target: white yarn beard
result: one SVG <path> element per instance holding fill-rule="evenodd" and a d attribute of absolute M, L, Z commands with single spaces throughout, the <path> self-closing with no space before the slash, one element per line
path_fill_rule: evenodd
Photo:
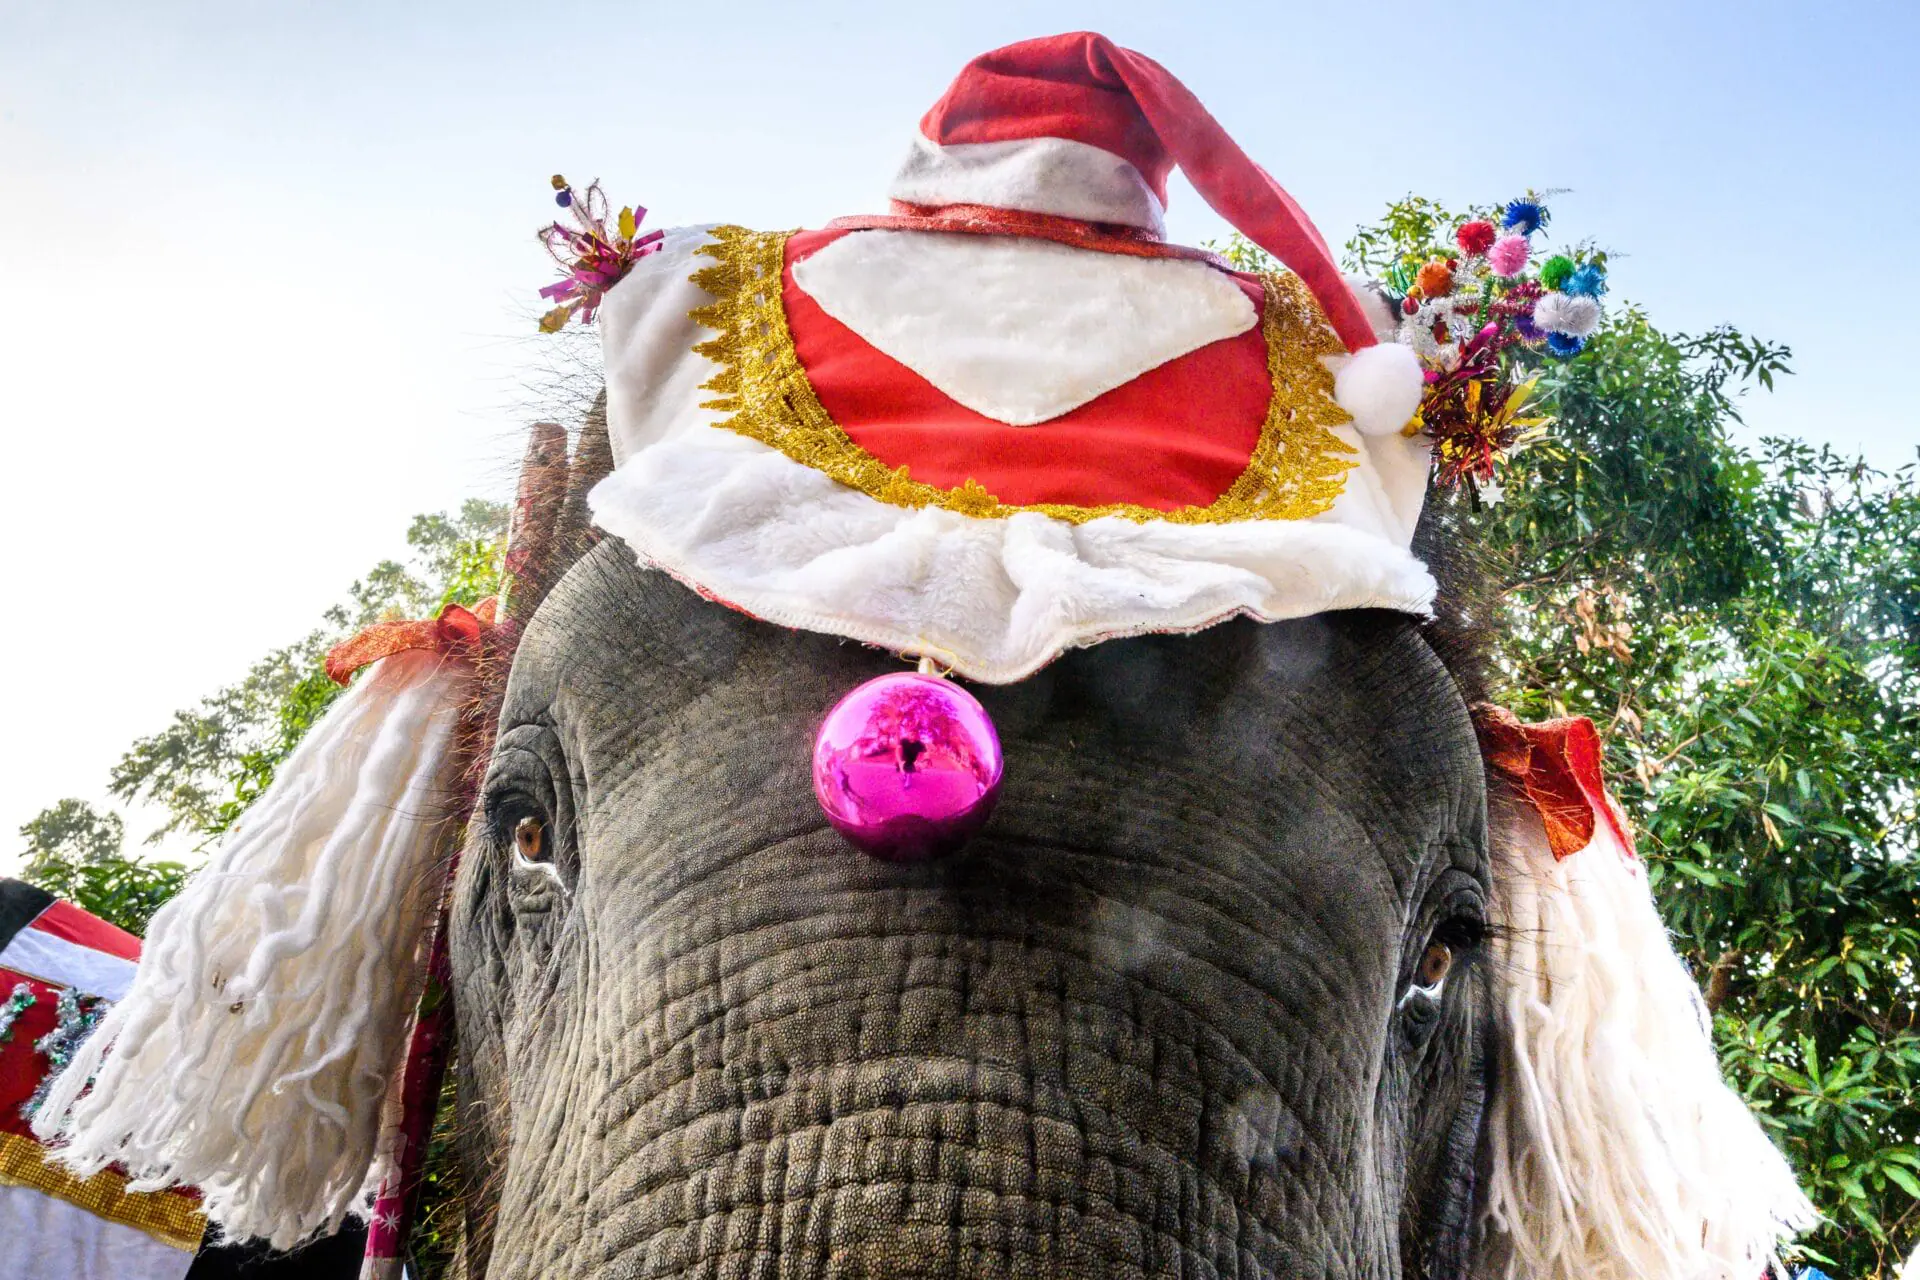
<path fill-rule="evenodd" d="M 313 728 L 213 859 L 153 918 L 133 985 L 53 1086 L 33 1126 L 43 1139 L 66 1139 L 57 1157 L 83 1177 L 116 1161 L 132 1175 L 134 1191 L 197 1185 L 207 1214 L 231 1238 L 263 1237 L 282 1250 L 320 1231 L 334 1231 L 361 1203 L 390 1079 L 395 1073 L 421 980 L 419 946 L 436 907 L 456 767 L 453 737 L 470 673 L 430 651 L 398 653 L 375 664 Z"/>
<path fill-rule="evenodd" d="M 1739 1096 L 1722 1080 L 1700 991 L 1673 950 L 1641 869 L 1627 860 L 1603 822 L 1587 849 L 1556 863 L 1537 815 L 1529 811 L 1505 815 L 1507 854 L 1514 864 L 1502 872 L 1505 922 L 1501 1016 L 1511 1045 L 1507 1071 L 1490 1114 L 1493 1159 L 1488 1195 L 1490 1242 L 1509 1280 L 1756 1280 L 1780 1243 L 1818 1218 L 1784 1160 Z"/>

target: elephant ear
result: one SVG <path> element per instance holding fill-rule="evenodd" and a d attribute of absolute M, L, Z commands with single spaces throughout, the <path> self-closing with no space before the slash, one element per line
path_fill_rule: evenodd
<path fill-rule="evenodd" d="M 1507 1055 L 1489 1120 L 1490 1178 L 1485 1191 L 1490 1274 L 1542 1280 L 1758 1280 L 1784 1240 L 1817 1218 L 1783 1157 L 1719 1071 L 1704 1003 L 1657 912 L 1624 815 L 1602 785 L 1599 735 L 1585 718 L 1524 725 L 1496 707 L 1475 714 L 1496 795 L 1494 818 L 1501 947 L 1500 1010 Z"/>

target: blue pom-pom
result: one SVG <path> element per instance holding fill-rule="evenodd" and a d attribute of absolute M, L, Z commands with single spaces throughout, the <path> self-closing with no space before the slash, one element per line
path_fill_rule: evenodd
<path fill-rule="evenodd" d="M 1793 1280 L 1832 1280 L 1829 1275 L 1817 1267 L 1807 1266 L 1793 1272 Z"/>
<path fill-rule="evenodd" d="M 564 208 L 570 207 L 573 201 L 573 195 L 570 189 L 562 189 L 555 196 L 556 203 L 559 207 Z"/>
<path fill-rule="evenodd" d="M 1571 358 L 1579 354 L 1586 344 L 1585 339 L 1559 332 L 1550 332 L 1546 339 L 1547 350 L 1559 358 Z"/>
<path fill-rule="evenodd" d="M 1548 215 L 1544 207 L 1532 201 L 1514 200 L 1506 206 L 1503 224 L 1505 228 L 1523 235 L 1529 235 L 1547 224 Z"/>
<path fill-rule="evenodd" d="M 1598 298 L 1607 291 L 1606 273 L 1599 265 L 1590 263 L 1582 266 L 1573 272 L 1561 286 L 1562 291 L 1568 294 Z"/>

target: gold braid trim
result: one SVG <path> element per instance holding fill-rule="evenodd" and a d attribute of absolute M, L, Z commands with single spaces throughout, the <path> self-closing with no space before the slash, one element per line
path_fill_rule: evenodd
<path fill-rule="evenodd" d="M 802 464 L 890 505 L 909 508 L 935 506 L 985 520 L 1030 510 L 1073 524 L 1107 516 L 1188 524 L 1307 519 L 1328 510 L 1342 492 L 1355 450 L 1326 429 L 1352 420 L 1333 400 L 1333 377 L 1317 357 L 1345 352 L 1304 284 L 1292 275 L 1265 275 L 1262 323 L 1273 391 L 1263 428 L 1244 473 L 1213 503 L 1166 511 L 1123 502 L 1089 507 L 1064 504 L 1005 505 L 972 478 L 955 490 L 913 481 L 906 466 L 891 469 L 848 437 L 822 407 L 799 361 L 786 320 L 783 298 L 784 245 L 791 232 L 759 233 L 736 226 L 719 226 L 699 252 L 716 260 L 693 275 L 693 282 L 717 299 L 690 312 L 691 319 L 719 332 L 693 349 L 721 367 L 703 387 L 717 396 L 701 406 L 733 415 L 716 425 L 760 441 Z"/>
<path fill-rule="evenodd" d="M 27 1187 L 76 1206 L 104 1220 L 133 1227 L 174 1248 L 195 1254 L 202 1242 L 207 1222 L 194 1201 L 177 1192 L 130 1193 L 126 1189 L 127 1177 L 106 1168 L 83 1180 L 50 1161 L 44 1147 L 18 1134 L 0 1133 L 0 1184 Z"/>

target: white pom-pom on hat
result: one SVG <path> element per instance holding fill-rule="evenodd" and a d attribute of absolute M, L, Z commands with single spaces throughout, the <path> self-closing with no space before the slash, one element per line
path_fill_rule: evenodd
<path fill-rule="evenodd" d="M 1601 307 L 1597 300 L 1591 297 L 1556 293 L 1547 294 L 1539 300 L 1535 307 L 1533 321 L 1537 328 L 1550 332 L 1557 332 L 1579 338 L 1589 337 L 1598 329 L 1601 318 Z"/>
<path fill-rule="evenodd" d="M 1363 435 L 1374 436 L 1398 433 L 1417 412 L 1425 387 L 1424 374 L 1416 353 L 1400 342 L 1386 342 L 1362 349 L 1339 363 L 1335 370 L 1335 400 L 1353 417 L 1353 427 Z"/>

